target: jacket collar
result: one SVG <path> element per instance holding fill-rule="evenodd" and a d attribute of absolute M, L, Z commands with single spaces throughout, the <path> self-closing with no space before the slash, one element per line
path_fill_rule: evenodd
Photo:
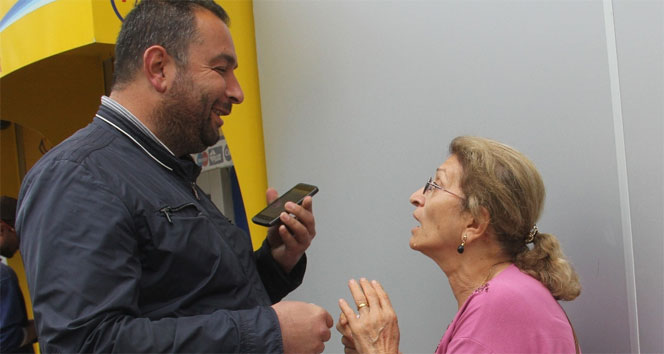
<path fill-rule="evenodd" d="M 112 109 L 102 105 L 96 114 L 95 121 L 108 126 L 122 135 L 131 140 L 140 149 L 164 168 L 173 172 L 191 182 L 195 182 L 201 171 L 201 169 L 189 154 L 178 158 L 174 156 L 159 143 L 152 138 L 148 136 L 131 122 Z"/>

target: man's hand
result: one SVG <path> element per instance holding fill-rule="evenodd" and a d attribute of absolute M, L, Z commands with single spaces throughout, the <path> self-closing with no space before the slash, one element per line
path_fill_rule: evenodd
<path fill-rule="evenodd" d="M 20 347 L 36 342 L 37 338 L 36 330 L 35 328 L 34 321 L 35 320 L 32 319 L 28 320 L 28 324 L 24 329 L 24 337 L 22 342 L 20 345 Z"/>
<path fill-rule="evenodd" d="M 314 304 L 292 301 L 283 301 L 272 305 L 278 317 L 282 335 L 284 353 L 322 353 L 325 347 L 324 343 L 330 339 L 331 335 L 330 329 L 333 324 L 333 318 L 326 310 L 321 307 Z"/>
<path fill-rule="evenodd" d="M 281 224 L 271 227 L 268 232 L 268 239 L 273 257 L 286 273 L 290 272 L 300 259 L 309 246 L 316 233 L 315 228 L 315 220 L 312 210 L 312 197 L 306 196 L 301 206 L 292 202 L 287 202 L 285 205 L 286 212 L 282 212 L 280 216 Z M 277 191 L 270 187 L 266 193 L 266 197 L 268 205 L 278 197 Z"/>

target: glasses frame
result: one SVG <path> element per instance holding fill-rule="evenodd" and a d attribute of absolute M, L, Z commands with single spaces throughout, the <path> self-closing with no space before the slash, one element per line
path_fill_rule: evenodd
<path fill-rule="evenodd" d="M 435 183 L 432 177 L 429 177 L 429 178 L 425 185 L 423 189 L 423 194 L 426 194 L 429 190 L 436 189 L 441 190 L 450 194 L 462 200 L 465 200 L 465 198 L 453 192 L 452 192 L 445 188 Z"/>
<path fill-rule="evenodd" d="M 15 228 L 13 227 L 8 223 L 3 220 L 0 219 L 0 223 L 3 225 L 4 225 L 8 228 L 13 232 L 15 232 Z"/>

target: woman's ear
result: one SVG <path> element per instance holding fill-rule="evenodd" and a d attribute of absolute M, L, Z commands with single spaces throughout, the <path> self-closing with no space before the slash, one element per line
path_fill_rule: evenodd
<path fill-rule="evenodd" d="M 161 93 L 165 92 L 172 80 L 170 67 L 173 65 L 173 61 L 164 48 L 158 45 L 154 45 L 145 50 L 143 57 L 143 72 L 153 88 L 157 91 Z"/>
<path fill-rule="evenodd" d="M 485 207 L 480 207 L 479 215 L 473 215 L 468 211 L 468 219 L 466 227 L 464 233 L 467 237 L 467 242 L 471 242 L 474 240 L 478 240 L 486 235 L 490 225 L 490 215 L 488 211 Z"/>

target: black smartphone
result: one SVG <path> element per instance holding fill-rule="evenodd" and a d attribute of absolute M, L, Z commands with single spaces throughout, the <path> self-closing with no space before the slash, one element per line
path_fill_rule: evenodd
<path fill-rule="evenodd" d="M 279 222 L 279 215 L 284 211 L 284 205 L 289 201 L 299 204 L 301 204 L 306 196 L 313 196 L 318 192 L 318 188 L 313 185 L 303 183 L 299 183 L 267 206 L 267 207 L 254 216 L 252 220 L 255 224 L 266 226 L 273 226 Z"/>

